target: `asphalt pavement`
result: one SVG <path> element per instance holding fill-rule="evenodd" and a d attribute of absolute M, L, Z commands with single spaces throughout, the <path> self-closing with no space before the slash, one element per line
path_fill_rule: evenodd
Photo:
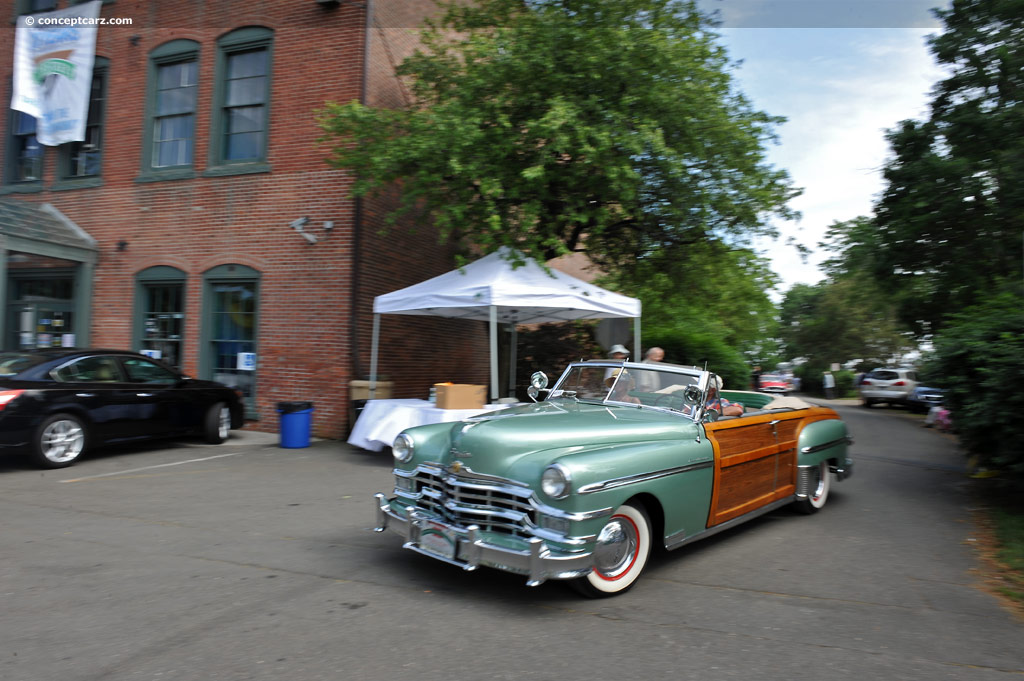
<path fill-rule="evenodd" d="M 1009 679 L 1024 676 L 1024 624 L 980 586 L 969 484 L 954 438 L 922 427 L 920 419 L 900 410 L 866 409 L 840 400 L 829 402 L 846 419 L 854 438 L 855 476 L 834 486 L 826 508 L 809 518 L 785 509 L 654 559 L 634 590 L 614 599 L 587 600 L 555 581 L 530 589 L 520 577 L 486 569 L 469 573 L 402 549 L 399 536 L 373 533 L 373 493 L 391 489 L 390 458 L 333 441 L 317 441 L 302 449 L 279 449 L 275 435 L 241 432 L 220 447 L 193 442 L 118 449 L 88 456 L 68 470 L 38 471 L 5 454 L 0 463 L 0 681 L 266 680 L 289 681 L 341 680 L 619 679 Z"/>

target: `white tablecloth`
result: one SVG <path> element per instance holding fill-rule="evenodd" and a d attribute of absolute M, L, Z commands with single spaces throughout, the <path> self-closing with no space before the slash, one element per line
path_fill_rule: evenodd
<path fill-rule="evenodd" d="M 372 451 L 380 451 L 386 447 L 390 447 L 397 435 L 406 428 L 421 425 L 456 421 L 488 411 L 514 406 L 509 404 L 489 404 L 480 409 L 439 409 L 431 402 L 421 399 L 376 399 L 368 401 L 357 420 L 347 441 L 349 444 Z"/>

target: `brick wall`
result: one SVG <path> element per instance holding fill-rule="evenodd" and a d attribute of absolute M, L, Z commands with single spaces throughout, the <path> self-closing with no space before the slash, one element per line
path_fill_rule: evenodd
<path fill-rule="evenodd" d="M 203 273 L 221 264 L 241 264 L 260 271 L 257 404 L 260 430 L 277 430 L 276 401 L 313 399 L 315 435 L 340 438 L 348 426 L 348 382 L 362 365 L 369 366 L 368 302 L 375 295 L 411 284 L 452 268 L 451 254 L 428 228 L 412 235 L 401 229 L 382 239 L 376 235 L 382 204 L 366 205 L 357 241 L 356 203 L 348 198 L 349 177 L 327 166 L 313 112 L 326 100 L 347 101 L 361 97 L 366 28 L 365 9 L 349 2 L 328 9 L 311 0 L 285 3 L 274 0 L 163 0 L 154 2 L 120 0 L 103 6 L 102 16 L 132 17 L 131 27 L 100 27 L 96 53 L 110 60 L 101 187 L 48 191 L 54 179 L 55 149 L 47 150 L 42 193 L 8 192 L 8 199 L 50 202 L 97 240 L 101 249 L 94 276 L 92 345 L 129 348 L 132 339 L 135 274 L 149 266 L 172 265 L 187 273 L 184 370 L 198 373 Z M 246 25 L 274 29 L 268 160 L 270 173 L 202 178 L 207 162 L 217 37 Z M 194 179 L 139 183 L 148 54 L 156 46 L 179 37 L 200 42 Z M 396 379 L 399 394 L 426 395 L 427 380 L 478 380 L 472 367 L 482 362 L 479 325 L 433 320 L 385 323 L 387 357 L 381 369 Z M 372 51 L 369 90 L 394 88 L 389 63 Z M 310 218 L 306 228 L 321 240 L 311 245 L 287 225 L 302 216 Z M 0 53 L 0 75 L 11 75 L 13 28 L 6 29 L 8 49 Z M 411 9 L 407 0 L 375 0 L 374 7 Z M 359 333 L 352 326 L 353 285 L 359 291 Z M 13 16 L 12 0 L 0 1 L 0 16 Z M 7 145 L 7 116 L 3 116 L 1 141 Z M 325 220 L 335 223 L 329 235 L 322 230 Z M 455 367 L 468 367 L 454 377 Z"/>

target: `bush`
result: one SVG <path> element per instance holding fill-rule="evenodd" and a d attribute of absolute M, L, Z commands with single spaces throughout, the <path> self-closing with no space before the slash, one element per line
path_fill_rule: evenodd
<path fill-rule="evenodd" d="M 994 296 L 984 303 L 952 316 L 951 320 L 935 338 L 935 350 L 928 371 L 946 391 L 946 405 L 950 410 L 961 441 L 969 456 L 975 456 L 979 465 L 991 469 L 1024 473 L 1024 386 L 1024 298 L 1018 292 L 1004 292 Z"/>

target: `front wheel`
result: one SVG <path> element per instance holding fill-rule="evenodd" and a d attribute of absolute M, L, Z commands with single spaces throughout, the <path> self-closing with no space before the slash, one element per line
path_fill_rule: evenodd
<path fill-rule="evenodd" d="M 37 463 L 46 468 L 60 468 L 69 466 L 80 457 L 86 446 L 86 434 L 84 426 L 78 417 L 68 414 L 56 414 L 43 421 L 36 430 L 31 444 L 33 457 Z"/>
<path fill-rule="evenodd" d="M 644 507 L 636 502 L 630 502 L 619 507 L 599 534 L 594 552 L 594 567 L 588 575 L 569 582 L 578 591 L 588 597 L 608 597 L 623 593 L 633 586 L 647 563 L 651 549 L 651 526 Z"/>
<path fill-rule="evenodd" d="M 825 505 L 829 494 L 830 482 L 829 465 L 826 461 L 811 469 L 806 489 L 808 494 L 807 498 L 794 501 L 794 507 L 800 512 L 806 514 L 814 514 Z"/>
<path fill-rule="evenodd" d="M 205 441 L 210 444 L 221 444 L 228 438 L 231 425 L 231 415 L 229 407 L 222 401 L 211 406 L 205 415 L 204 430 Z"/>

